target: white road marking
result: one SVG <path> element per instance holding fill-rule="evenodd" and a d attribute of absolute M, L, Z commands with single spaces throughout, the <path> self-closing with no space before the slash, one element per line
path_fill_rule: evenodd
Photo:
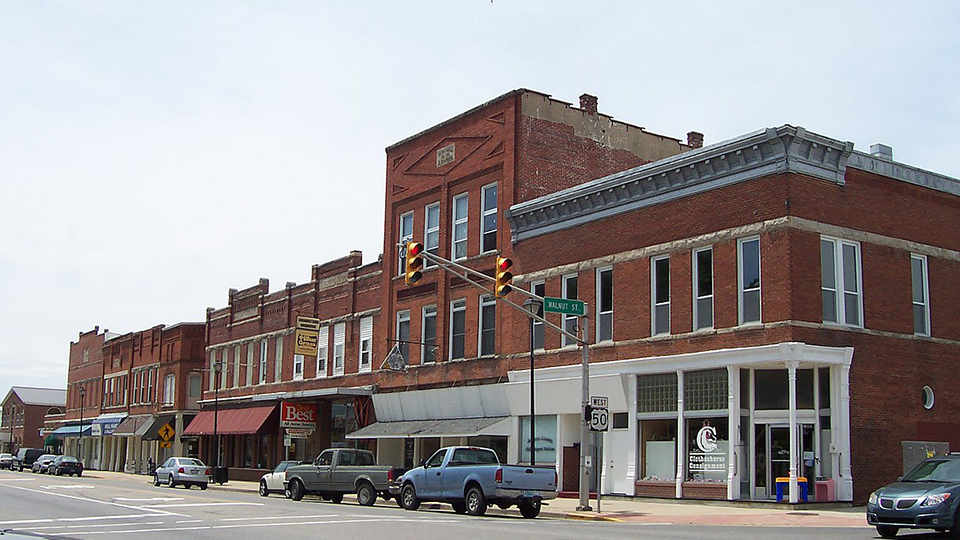
<path fill-rule="evenodd" d="M 35 480 L 34 478 L 5 478 L 1 481 L 4 482 L 27 482 Z"/>
<path fill-rule="evenodd" d="M 64 529 L 89 528 L 120 527 L 124 526 L 128 527 L 132 525 L 161 525 L 165 522 L 159 521 L 154 522 L 146 522 L 133 524 L 129 523 L 119 523 L 95 525 L 79 525 L 57 526 L 33 527 L 26 527 L 22 529 L 33 531 L 47 530 Z"/>
<path fill-rule="evenodd" d="M 124 508 L 129 510 L 148 511 L 157 514 L 184 517 L 191 517 L 158 509 L 154 509 L 147 507 L 141 507 L 113 502 L 109 502 L 85 497 L 82 497 L 49 491 L 45 491 L 10 485 L 4 485 L 1 483 L 4 487 L 42 494 L 66 498 L 88 502 Z"/>
<path fill-rule="evenodd" d="M 96 486 L 88 485 L 45 485 L 43 486 L 39 486 L 43 489 L 48 489 L 46 490 L 55 489 L 92 489 Z"/>
<path fill-rule="evenodd" d="M 130 534 L 147 533 L 169 533 L 173 531 L 204 530 L 238 528 L 271 527 L 276 527 L 277 523 L 248 523 L 246 524 L 212 525 L 185 527 L 176 527 L 143 529 L 88 531 L 71 531 L 70 535 Z M 458 523 L 460 520 L 450 519 L 398 519 L 388 518 L 386 519 L 364 519 L 311 521 L 288 523 L 284 523 L 283 527 L 332 524 L 345 524 L 379 522 L 386 522 L 390 523 L 401 522 L 432 523 Z"/>
<path fill-rule="evenodd" d="M 204 521 L 201 519 L 194 519 L 192 520 L 181 520 L 174 522 L 178 524 L 187 523 L 199 523 Z"/>
<path fill-rule="evenodd" d="M 216 502 L 212 503 L 186 503 L 170 504 L 148 505 L 143 505 L 138 508 L 144 509 L 178 508 L 185 507 L 197 507 L 220 506 L 264 506 L 263 503 L 230 502 L 229 502 Z"/>
<path fill-rule="evenodd" d="M 259 517 L 229 518 L 223 518 L 218 521 L 225 521 L 223 522 L 238 521 L 265 520 L 274 520 L 281 519 L 285 520 L 290 519 L 305 519 L 328 518 L 338 517 L 338 515 L 310 515 L 308 516 L 281 516 Z"/>
<path fill-rule="evenodd" d="M 129 519 L 145 517 L 154 517 L 157 515 L 144 513 L 143 514 L 121 515 L 94 516 L 67 518 L 53 518 L 26 520 L 4 521 L 0 522 L 0 525 L 15 525 L 35 523 L 71 522 L 78 521 L 106 520 L 109 519 Z"/>
<path fill-rule="evenodd" d="M 142 498 L 134 498 L 114 497 L 111 499 L 115 501 L 136 502 L 163 502 L 178 501 L 185 500 L 185 498 L 177 497 L 164 497 Z"/>

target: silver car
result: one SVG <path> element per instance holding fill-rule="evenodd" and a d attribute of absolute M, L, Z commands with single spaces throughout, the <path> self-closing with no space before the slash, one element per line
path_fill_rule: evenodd
<path fill-rule="evenodd" d="M 183 484 L 188 489 L 193 485 L 197 485 L 203 490 L 207 489 L 210 479 L 211 470 L 198 459 L 183 457 L 171 457 L 164 464 L 157 468 L 154 474 L 154 485 L 159 487 L 162 483 L 172 488 Z"/>
<path fill-rule="evenodd" d="M 12 454 L 6 453 L 0 453 L 0 469 L 13 469 L 14 458 Z"/>

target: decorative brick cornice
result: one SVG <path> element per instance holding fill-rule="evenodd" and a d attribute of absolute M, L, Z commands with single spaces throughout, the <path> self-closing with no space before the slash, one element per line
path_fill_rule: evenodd
<path fill-rule="evenodd" d="M 769 175 L 794 172 L 843 184 L 847 162 L 853 150 L 853 143 L 832 139 L 789 125 L 757 131 L 726 141 L 624 171 L 536 199 L 512 206 L 506 213 L 514 243 L 530 238 L 717 188 Z"/>

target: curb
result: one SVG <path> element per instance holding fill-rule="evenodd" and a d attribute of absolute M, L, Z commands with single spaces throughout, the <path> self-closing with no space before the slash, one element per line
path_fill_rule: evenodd
<path fill-rule="evenodd" d="M 552 514 L 558 516 L 571 520 L 592 521 L 621 522 L 624 520 L 610 516 L 601 514 L 591 514 L 580 512 L 572 512 L 574 513 L 558 514 Z M 550 514 L 540 514 L 546 516 Z"/>

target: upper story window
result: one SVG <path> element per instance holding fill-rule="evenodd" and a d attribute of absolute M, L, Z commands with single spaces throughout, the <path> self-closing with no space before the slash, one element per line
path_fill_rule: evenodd
<path fill-rule="evenodd" d="M 372 350 L 373 328 L 373 317 L 365 317 L 360 319 L 360 336 L 359 359 L 359 372 L 371 371 L 372 365 Z"/>
<path fill-rule="evenodd" d="M 265 384 L 267 380 L 267 340 L 263 339 L 260 343 L 259 370 L 259 384 Z"/>
<path fill-rule="evenodd" d="M 479 356 L 491 355 L 495 354 L 496 312 L 496 299 L 492 296 L 480 296 L 480 317 Z"/>
<path fill-rule="evenodd" d="M 409 363 L 410 320 L 410 314 L 409 310 L 405 310 L 397 312 L 396 331 L 396 340 L 401 354 L 406 362 Z"/>
<path fill-rule="evenodd" d="M 84 363 L 88 363 L 89 361 L 89 349 L 85 348 L 82 352 L 82 362 Z"/>
<path fill-rule="evenodd" d="M 198 374 L 190 375 L 189 380 L 188 396 L 191 398 L 200 398 L 201 382 L 201 378 Z"/>
<path fill-rule="evenodd" d="M 450 334 L 450 359 L 452 360 L 465 358 L 465 329 L 466 303 L 464 299 L 451 301 Z"/>
<path fill-rule="evenodd" d="M 424 247 L 426 251 L 439 256 L 439 241 L 440 219 L 440 203 L 435 203 L 425 207 L 424 243 Z M 437 264 L 424 256 L 424 263 L 425 267 L 435 266 Z"/>
<path fill-rule="evenodd" d="M 541 321 L 533 320 L 533 346 L 535 350 L 543 350 L 545 346 L 544 343 L 544 325 Z M 542 299 L 545 295 L 545 283 L 541 280 L 540 282 L 531 283 L 531 292 Z M 542 317 L 544 316 L 543 306 L 541 305 L 538 310 L 538 315 Z"/>
<path fill-rule="evenodd" d="M 277 336 L 275 344 L 275 365 L 274 382 L 280 382 L 282 378 L 282 370 L 283 348 L 283 336 Z"/>
<path fill-rule="evenodd" d="M 570 299 L 574 300 L 578 299 L 578 274 L 570 274 L 562 277 L 562 297 L 565 299 Z M 563 327 L 565 331 L 578 336 L 577 319 L 575 315 L 563 314 Z M 563 334 L 562 341 L 562 346 L 576 345 L 577 341 Z"/>
<path fill-rule="evenodd" d="M 859 243 L 825 237 L 821 237 L 821 281 L 823 321 L 827 322 L 859 327 L 863 327 L 860 270 L 860 248 Z"/>
<path fill-rule="evenodd" d="M 926 256 L 913 254 L 911 259 L 912 297 L 913 308 L 914 330 L 917 335 L 927 336 L 931 336 L 930 320 L 928 274 L 927 263 Z"/>
<path fill-rule="evenodd" d="M 300 354 L 294 354 L 293 371 L 293 380 L 299 380 L 303 379 L 304 356 Z"/>
<path fill-rule="evenodd" d="M 482 208 L 481 223 L 481 253 L 493 251 L 497 250 L 497 212 L 498 208 L 497 195 L 497 184 L 491 184 L 482 188 L 481 195 L 481 204 Z"/>
<path fill-rule="evenodd" d="M 693 250 L 693 285 L 694 289 L 693 318 L 694 330 L 713 328 L 713 280 L 712 247 Z"/>
<path fill-rule="evenodd" d="M 613 337 L 613 269 L 609 267 L 597 270 L 597 311 L 598 315 L 597 324 L 597 342 L 612 341 Z"/>
<path fill-rule="evenodd" d="M 468 194 L 464 193 L 453 198 L 453 211 L 452 250 L 453 260 L 458 260 L 465 259 L 467 255 L 468 219 Z"/>
<path fill-rule="evenodd" d="M 328 325 L 320 328 L 318 335 L 318 347 L 316 375 L 318 377 L 326 377 L 328 374 L 328 355 L 329 329 Z"/>
<path fill-rule="evenodd" d="M 345 340 L 345 323 L 339 323 L 334 326 L 334 354 L 333 365 L 334 375 L 336 376 L 344 374 Z"/>
<path fill-rule="evenodd" d="M 164 394 L 163 405 L 168 406 L 174 406 L 175 390 L 175 377 L 173 374 L 169 374 L 164 377 Z"/>
<path fill-rule="evenodd" d="M 760 246 L 759 238 L 750 238 L 738 240 L 738 318 L 739 324 L 759 323 L 761 319 L 761 288 L 760 265 Z"/>
<path fill-rule="evenodd" d="M 249 342 L 247 345 L 246 357 L 246 361 L 245 365 L 246 369 L 245 385 L 248 387 L 252 385 L 252 379 L 254 368 L 253 362 L 255 351 L 255 346 L 254 342 Z"/>
<path fill-rule="evenodd" d="M 229 361 L 229 347 L 225 347 L 221 349 L 220 359 L 217 368 L 219 370 L 220 378 L 219 384 L 221 389 L 227 388 L 227 380 Z"/>
<path fill-rule="evenodd" d="M 414 215 L 412 211 L 400 215 L 399 226 L 399 241 L 402 247 L 399 252 L 398 261 L 398 274 L 401 275 L 405 273 L 405 260 L 404 253 L 406 242 L 413 240 L 413 221 Z"/>
<path fill-rule="evenodd" d="M 653 335 L 670 334 L 670 263 L 669 256 L 662 256 L 651 259 L 651 280 L 652 314 L 651 323 Z"/>
<path fill-rule="evenodd" d="M 239 387 L 240 383 L 241 350 L 241 346 L 237 345 L 233 347 L 234 358 L 233 367 L 233 379 L 232 384 L 234 388 Z"/>
<path fill-rule="evenodd" d="M 437 318 L 437 309 L 435 305 L 423 307 L 422 318 L 423 345 L 421 347 L 421 363 L 432 363 L 436 361 Z"/>
<path fill-rule="evenodd" d="M 215 391 L 216 378 L 216 373 L 217 351 L 218 350 L 214 349 L 210 351 L 209 369 L 208 371 L 209 391 Z"/>

